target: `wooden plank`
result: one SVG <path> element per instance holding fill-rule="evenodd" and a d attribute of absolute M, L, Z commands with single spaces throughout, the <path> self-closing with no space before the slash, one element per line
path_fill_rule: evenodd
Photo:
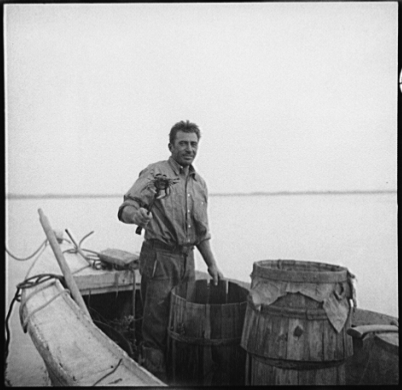
<path fill-rule="evenodd" d="M 337 345 L 337 336 L 336 331 L 329 322 L 330 321 L 322 321 L 323 341 L 323 359 L 326 361 L 331 361 L 335 360 L 335 352 Z"/>
<path fill-rule="evenodd" d="M 272 337 L 273 343 L 272 348 L 272 352 L 266 350 L 266 356 L 279 359 L 286 360 L 288 359 L 288 342 L 289 334 L 288 336 L 289 322 L 289 317 L 272 316 Z"/>
<path fill-rule="evenodd" d="M 102 292 L 126 291 L 132 289 L 134 280 L 132 272 L 133 271 L 127 270 L 121 271 L 112 271 L 95 273 L 79 274 L 73 275 L 77 285 L 82 294 L 88 294 L 90 290 L 92 295 Z M 140 286 L 140 281 L 137 280 L 138 273 L 136 271 L 136 285 L 138 289 Z"/>
<path fill-rule="evenodd" d="M 126 386 L 163 385 L 159 380 L 139 366 L 122 350 L 97 328 L 82 312 L 77 305 L 68 295 L 62 294 L 38 311 L 30 318 L 28 330 L 33 341 L 39 352 L 53 376 L 64 386 L 91 386 L 113 369 L 122 358 L 121 363 L 115 373 L 109 376 L 100 383 L 106 385 L 118 379 L 119 385 Z M 58 281 L 33 296 L 26 303 L 23 308 L 26 314 L 32 313 L 34 309 L 40 307 L 64 290 Z M 62 331 L 64 337 L 59 337 Z M 24 294 L 22 302 L 26 299 Z"/>
<path fill-rule="evenodd" d="M 301 370 L 299 371 L 299 375 L 298 384 L 300 385 L 307 386 L 311 386 L 316 384 L 315 382 L 316 370 L 312 369 L 308 370 Z"/>
<path fill-rule="evenodd" d="M 334 374 L 332 369 L 330 368 L 326 368 L 328 369 L 319 369 L 315 370 L 315 385 L 321 385 L 336 384 L 336 376 L 334 379 Z"/>
<path fill-rule="evenodd" d="M 353 338 L 349 335 L 347 333 L 347 329 L 351 328 L 350 327 L 351 321 L 351 313 L 349 312 L 348 318 L 343 328 L 342 327 L 342 331 L 344 346 L 344 359 L 351 357 L 353 354 Z"/>
<path fill-rule="evenodd" d="M 337 367 L 336 368 L 337 376 L 337 380 L 336 384 L 339 385 L 346 385 L 346 366 L 347 365 L 343 364 Z"/>
<path fill-rule="evenodd" d="M 67 285 L 74 299 L 85 315 L 86 314 L 91 319 L 89 312 L 73 277 L 70 268 L 67 263 L 62 252 L 57 240 L 54 232 L 52 228 L 48 219 L 41 209 L 37 209 L 40 216 L 40 221 L 56 259 L 62 271 Z"/>
<path fill-rule="evenodd" d="M 254 354 L 258 347 L 258 337 L 256 337 L 256 333 L 258 329 L 258 324 L 261 316 L 254 310 L 249 306 L 247 309 L 249 314 L 249 324 L 247 334 L 247 338 L 245 341 L 245 349 L 250 352 Z"/>
<path fill-rule="evenodd" d="M 209 305 L 209 304 L 207 305 L 210 311 L 210 321 L 211 329 L 210 338 L 215 339 L 221 339 L 222 337 L 222 315 L 221 311 L 222 305 L 214 304 Z"/>
<path fill-rule="evenodd" d="M 262 315 L 260 315 L 259 314 L 257 323 L 255 328 L 254 331 L 255 332 L 252 337 L 254 338 L 254 346 L 253 353 L 254 353 L 259 356 L 264 356 L 264 335 L 266 327 L 266 317 Z"/>
<path fill-rule="evenodd" d="M 304 345 L 307 341 L 305 338 L 306 333 L 304 328 L 304 324 L 302 320 L 298 318 L 290 318 L 288 328 L 287 353 L 287 360 L 305 360 L 304 351 Z"/>
<path fill-rule="evenodd" d="M 196 283 L 196 292 L 195 303 L 197 303 L 204 304 L 209 302 L 209 280 L 197 280 Z"/>
<path fill-rule="evenodd" d="M 117 265 L 122 267 L 131 266 L 138 266 L 139 254 L 136 254 L 118 249 L 112 248 L 108 248 L 98 253 L 100 260 L 112 265 Z"/>
<path fill-rule="evenodd" d="M 251 385 L 251 360 L 250 355 L 248 352 L 246 356 L 245 371 L 245 386 L 247 386 Z"/>
<path fill-rule="evenodd" d="M 251 339 L 253 324 L 255 320 L 254 312 L 249 305 L 248 303 L 245 310 L 245 312 L 244 323 L 242 331 L 241 342 L 240 344 L 242 348 L 244 348 L 246 351 L 251 352 L 251 348 L 250 350 L 252 340 Z"/>
<path fill-rule="evenodd" d="M 307 360 L 314 361 L 323 361 L 323 341 L 322 328 L 323 326 L 322 321 L 314 320 L 310 320 L 307 324 L 309 337 L 308 341 L 309 359 Z"/>
<path fill-rule="evenodd" d="M 256 342 L 261 344 L 261 348 L 259 351 L 259 357 L 281 358 L 280 352 L 278 353 L 280 338 L 280 333 L 282 318 L 277 316 L 269 316 L 265 314 L 264 315 L 260 314 L 261 318 L 261 321 L 263 321 L 265 329 L 263 333 L 263 337 L 260 341 L 256 339 Z"/>
<path fill-rule="evenodd" d="M 352 311 L 351 316 L 352 314 L 351 324 L 356 327 L 362 325 L 376 324 L 391 325 L 398 325 L 398 318 L 384 314 L 358 308 Z"/>
<path fill-rule="evenodd" d="M 282 385 L 298 385 L 299 379 L 298 370 L 286 369 L 274 367 L 274 369 L 276 377 L 275 384 Z"/>
<path fill-rule="evenodd" d="M 336 345 L 334 353 L 334 359 L 337 360 L 342 360 L 346 358 L 345 344 L 344 341 L 346 334 L 346 330 L 344 327 L 338 334 L 336 331 Z"/>
<path fill-rule="evenodd" d="M 196 302 L 196 283 L 194 282 L 188 282 L 186 285 L 186 300 L 189 302 Z"/>
<path fill-rule="evenodd" d="M 398 332 L 400 328 L 395 325 L 389 325 L 371 324 L 369 325 L 362 325 L 347 329 L 347 334 L 353 337 L 360 339 L 370 333 L 377 333 Z"/>

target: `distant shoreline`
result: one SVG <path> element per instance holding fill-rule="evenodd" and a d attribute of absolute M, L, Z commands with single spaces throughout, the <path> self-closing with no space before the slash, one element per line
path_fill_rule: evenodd
<path fill-rule="evenodd" d="M 353 191 L 289 191 L 267 192 L 234 193 L 212 193 L 208 195 L 212 197 L 217 196 L 223 197 L 254 196 L 284 196 L 307 195 L 362 195 L 385 194 L 396 194 L 397 190 L 378 190 L 364 191 L 357 190 Z M 114 198 L 123 197 L 123 194 L 6 194 L 6 199 L 55 199 L 78 198 Z"/>

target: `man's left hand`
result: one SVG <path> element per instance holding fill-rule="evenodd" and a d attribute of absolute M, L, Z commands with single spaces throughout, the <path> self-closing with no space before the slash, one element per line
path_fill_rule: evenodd
<path fill-rule="evenodd" d="M 223 274 L 222 273 L 218 268 L 216 265 L 211 265 L 213 266 L 208 267 L 208 272 L 213 279 L 214 284 L 215 286 L 217 285 L 219 280 L 223 280 L 224 278 Z"/>

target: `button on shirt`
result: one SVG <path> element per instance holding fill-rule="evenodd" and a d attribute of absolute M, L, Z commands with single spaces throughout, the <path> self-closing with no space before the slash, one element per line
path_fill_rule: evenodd
<path fill-rule="evenodd" d="M 151 189 L 150 184 L 156 174 L 164 174 L 170 179 L 180 179 L 170 187 L 171 193 L 166 197 L 155 201 L 151 210 L 153 217 L 146 226 L 144 239 L 148 240 L 155 239 L 169 245 L 196 245 L 205 240 L 211 238 L 208 225 L 207 208 L 208 193 L 206 184 L 202 177 L 195 170 L 190 164 L 187 176 L 184 169 L 171 157 L 167 160 L 151 164 L 141 172 L 138 179 L 124 196 L 124 201 L 119 209 L 118 218 L 122 221 L 122 211 L 125 206 L 130 205 L 136 208 L 143 207 L 148 208 L 155 194 Z"/>

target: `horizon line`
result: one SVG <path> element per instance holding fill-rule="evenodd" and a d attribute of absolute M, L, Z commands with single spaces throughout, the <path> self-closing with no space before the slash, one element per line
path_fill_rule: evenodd
<path fill-rule="evenodd" d="M 332 195 L 365 194 L 384 194 L 397 193 L 397 190 L 321 190 L 319 191 L 275 191 L 271 192 L 267 191 L 259 191 L 246 193 L 242 192 L 236 193 L 210 193 L 209 196 L 263 196 L 298 195 Z M 5 195 L 6 199 L 28 199 L 51 198 L 110 198 L 123 197 L 124 194 L 50 194 L 16 194 L 10 193 Z"/>

